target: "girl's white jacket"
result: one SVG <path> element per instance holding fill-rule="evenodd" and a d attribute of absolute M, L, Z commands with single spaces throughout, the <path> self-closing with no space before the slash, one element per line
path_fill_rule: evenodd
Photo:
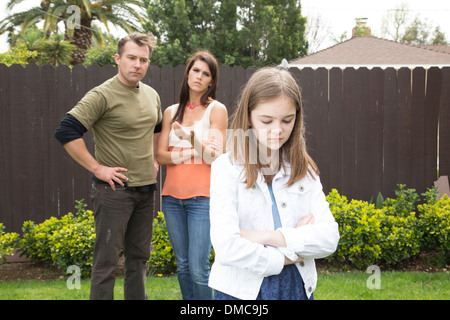
<path fill-rule="evenodd" d="M 316 286 L 317 276 L 314 259 L 323 258 L 333 253 L 336 249 L 339 239 L 338 226 L 331 213 L 318 176 L 312 177 L 308 175 L 290 187 L 286 187 L 290 172 L 290 166 L 286 163 L 286 170 L 281 169 L 274 177 L 272 185 L 282 224 L 280 230 L 285 238 L 287 248 L 270 247 L 248 241 L 240 236 L 240 228 L 256 230 L 273 230 L 272 203 L 268 187 L 261 174 L 254 187 L 247 189 L 242 176 L 243 165 L 230 163 L 229 154 L 223 154 L 212 163 L 210 203 L 211 239 L 215 254 L 215 259 L 209 279 L 209 286 L 235 297 L 247 300 L 256 299 L 264 277 L 279 274 L 284 266 L 284 256 L 295 258 L 295 253 L 305 259 L 296 265 L 304 281 L 306 294 L 310 297 Z M 295 228 L 296 224 L 305 216 L 311 213 L 314 217 L 314 224 Z"/>

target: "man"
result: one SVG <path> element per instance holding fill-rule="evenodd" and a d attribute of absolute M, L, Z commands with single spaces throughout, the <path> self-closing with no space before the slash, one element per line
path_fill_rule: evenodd
<path fill-rule="evenodd" d="M 123 247 L 125 259 L 124 294 L 126 299 L 146 299 L 145 284 L 146 263 L 149 259 L 154 207 L 154 192 L 156 188 L 157 163 L 154 159 L 154 149 L 161 127 L 162 116 L 160 99 L 155 90 L 141 82 L 146 73 L 150 63 L 150 57 L 156 42 L 152 34 L 133 33 L 118 41 L 118 53 L 114 56 L 118 67 L 118 74 L 87 93 L 78 103 L 62 120 L 55 136 L 74 160 L 91 172 L 93 177 L 92 196 L 95 220 L 96 238 L 91 279 L 90 299 L 112 299 L 115 279 L 114 273 Z M 93 128 L 95 145 L 95 158 L 88 152 L 82 136 L 89 128 Z"/>

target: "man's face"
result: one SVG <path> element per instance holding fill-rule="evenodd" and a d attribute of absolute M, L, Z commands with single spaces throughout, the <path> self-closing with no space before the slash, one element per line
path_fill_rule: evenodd
<path fill-rule="evenodd" d="M 141 79 L 142 80 L 146 73 L 150 63 L 149 56 L 150 55 L 148 46 L 144 45 L 140 46 L 133 41 L 128 41 L 124 44 L 122 55 L 116 54 L 115 56 L 115 60 L 118 66 L 118 76 L 120 81 L 126 85 L 132 87 L 136 87 Z"/>

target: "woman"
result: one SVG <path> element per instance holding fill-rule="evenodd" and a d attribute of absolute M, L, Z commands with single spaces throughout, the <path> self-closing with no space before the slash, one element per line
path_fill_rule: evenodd
<path fill-rule="evenodd" d="M 224 105 L 215 100 L 218 77 L 218 67 L 217 62 L 213 55 L 206 51 L 199 51 L 188 60 L 180 91 L 178 103 L 167 108 L 164 113 L 162 129 L 158 144 L 157 160 L 160 165 L 167 165 L 167 173 L 162 192 L 162 204 L 169 236 L 174 251 L 177 264 L 177 274 L 183 298 L 203 300 L 212 299 L 212 290 L 208 287 L 209 269 L 209 260 L 211 249 L 209 213 L 209 196 L 211 163 L 221 154 L 225 141 L 228 118 L 227 111 Z"/>
<path fill-rule="evenodd" d="M 289 72 L 273 68 L 263 68 L 253 74 L 246 85 L 232 123 L 226 152 L 213 163 L 211 175 L 211 238 L 215 253 L 215 261 L 212 267 L 209 283 L 215 290 L 215 299 L 290 299 L 312 299 L 317 280 L 314 259 L 325 257 L 335 251 L 339 239 L 338 226 L 331 213 L 320 183 L 317 167 L 306 151 L 300 90 Z"/>

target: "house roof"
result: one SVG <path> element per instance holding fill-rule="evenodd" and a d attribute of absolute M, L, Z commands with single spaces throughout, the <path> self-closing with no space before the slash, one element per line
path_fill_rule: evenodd
<path fill-rule="evenodd" d="M 450 54 L 450 46 L 446 45 L 420 45 L 416 47 L 418 47 L 422 48 L 436 51 L 444 53 L 446 53 Z"/>
<path fill-rule="evenodd" d="M 450 66 L 450 46 L 416 46 L 398 43 L 393 41 L 382 39 L 372 36 L 358 36 L 326 49 L 300 58 L 289 61 L 289 67 L 311 67 L 315 68 L 320 67 L 324 67 L 328 68 L 335 67 L 380 67 L 384 68 L 389 67 L 416 67 L 420 66 L 426 68 L 434 66 L 442 67 L 446 66 Z"/>

